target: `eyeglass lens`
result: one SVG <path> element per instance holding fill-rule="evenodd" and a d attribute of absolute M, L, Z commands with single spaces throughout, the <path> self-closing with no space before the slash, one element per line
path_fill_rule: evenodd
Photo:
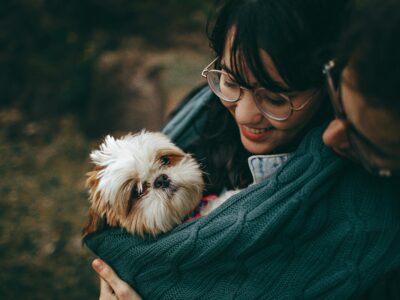
<path fill-rule="evenodd" d="M 290 115 L 291 109 L 290 101 L 279 94 L 273 93 L 265 89 L 261 88 L 254 91 L 254 96 L 257 106 L 266 116 L 276 118 L 282 119 L 286 118 Z M 210 86 L 214 93 L 224 101 L 233 102 L 239 100 L 242 88 L 225 72 L 216 70 L 210 70 L 207 75 L 207 79 Z"/>

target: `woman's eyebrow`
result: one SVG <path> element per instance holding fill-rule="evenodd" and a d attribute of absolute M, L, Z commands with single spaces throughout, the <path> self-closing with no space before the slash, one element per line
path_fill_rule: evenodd
<path fill-rule="evenodd" d="M 237 78 L 234 72 L 222 62 L 220 62 L 221 69 L 223 69 L 233 80 L 237 81 Z M 261 86 L 257 83 L 252 84 L 254 85 L 245 84 L 242 86 L 246 86 L 248 88 L 257 88 Z"/>
<path fill-rule="evenodd" d="M 234 72 L 221 61 L 220 64 L 221 69 L 222 69 L 234 78 L 235 78 L 235 76 Z M 298 93 L 298 91 L 288 91 L 286 92 L 281 92 L 284 94 L 290 97 L 296 96 Z M 256 89 L 257 88 L 259 88 L 264 87 L 257 82 L 256 82 L 252 84 L 249 86 Z"/>

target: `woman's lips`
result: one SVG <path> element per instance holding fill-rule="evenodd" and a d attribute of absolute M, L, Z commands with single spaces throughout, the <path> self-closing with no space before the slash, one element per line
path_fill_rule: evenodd
<path fill-rule="evenodd" d="M 264 139 L 270 135 L 271 135 L 274 129 L 274 128 L 271 127 L 267 128 L 253 128 L 241 125 L 240 127 L 241 129 L 242 134 L 248 139 L 252 141 L 259 141 Z"/>

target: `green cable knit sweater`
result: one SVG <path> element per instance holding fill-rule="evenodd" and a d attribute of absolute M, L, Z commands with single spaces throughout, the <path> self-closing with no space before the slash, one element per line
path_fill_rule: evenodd
<path fill-rule="evenodd" d="M 374 287 L 374 294 L 382 296 L 385 291 L 376 290 L 377 282 L 386 275 L 397 271 L 400 267 L 400 193 L 399 182 L 394 179 L 382 179 L 370 176 L 359 167 L 342 160 L 321 142 L 322 128 L 309 133 L 294 154 L 269 180 L 250 187 L 231 198 L 211 214 L 178 226 L 170 232 L 156 238 L 131 236 L 120 229 L 113 228 L 88 236 L 85 240 L 86 245 L 96 254 L 110 264 L 123 280 L 127 281 L 144 299 L 344 299 L 358 297 Z"/>

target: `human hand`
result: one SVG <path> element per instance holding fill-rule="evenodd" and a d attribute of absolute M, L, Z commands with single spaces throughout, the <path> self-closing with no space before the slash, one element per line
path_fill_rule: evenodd
<path fill-rule="evenodd" d="M 105 262 L 98 258 L 96 258 L 92 263 L 92 267 L 98 274 L 100 278 L 100 293 L 99 300 L 141 300 L 142 298 L 125 282 L 120 279 L 110 266 L 108 266 Z"/>

